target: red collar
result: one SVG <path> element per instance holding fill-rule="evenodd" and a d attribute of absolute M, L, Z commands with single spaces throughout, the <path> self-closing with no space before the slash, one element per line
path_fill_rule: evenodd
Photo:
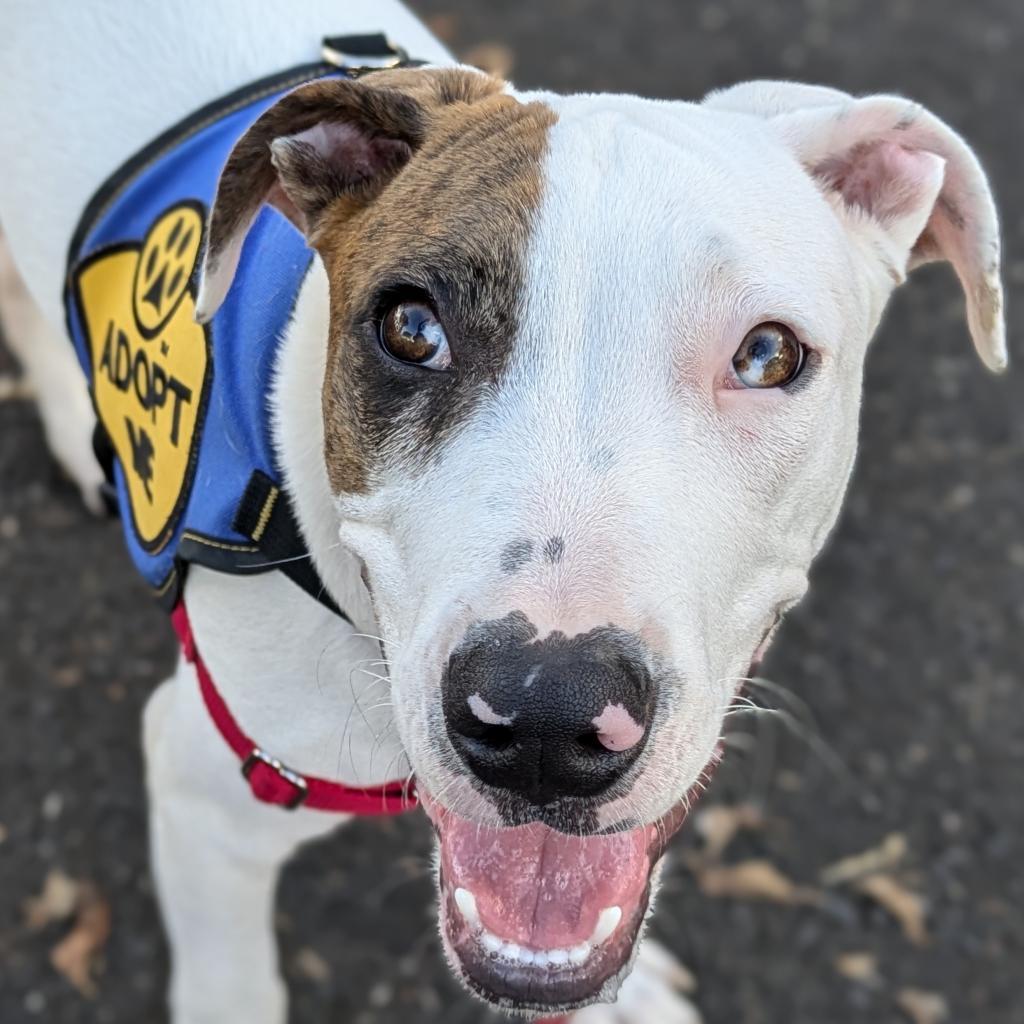
<path fill-rule="evenodd" d="M 195 666 L 204 703 L 218 731 L 242 763 L 241 770 L 254 796 L 260 801 L 292 809 L 301 805 L 315 810 L 362 815 L 395 814 L 416 806 L 417 801 L 413 784 L 397 781 L 366 789 L 350 787 L 338 782 L 301 774 L 287 767 L 246 736 L 226 705 L 198 651 L 183 600 L 179 601 L 171 614 L 172 623 L 179 638 L 185 658 Z"/>

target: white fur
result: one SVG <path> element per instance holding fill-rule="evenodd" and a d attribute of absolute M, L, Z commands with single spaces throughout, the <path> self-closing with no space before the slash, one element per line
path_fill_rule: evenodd
<path fill-rule="evenodd" d="M 614 1004 L 591 1006 L 573 1015 L 572 1024 L 676 1024 L 701 1024 L 702 1017 L 684 993 L 693 984 L 689 974 L 661 945 L 651 938 L 645 938 L 641 943 L 637 957 L 630 974 L 623 984 Z"/>
<path fill-rule="evenodd" d="M 92 512 L 99 513 L 102 507 L 100 493 L 103 476 L 92 449 L 92 437 L 95 419 L 84 378 L 73 349 L 66 338 L 44 318 L 22 282 L 4 238 L 0 234 L 0 322 L 4 337 L 21 362 L 29 392 L 36 398 L 50 450 L 79 489 L 84 503 Z"/>
<path fill-rule="evenodd" d="M 722 717 L 767 629 L 806 592 L 808 570 L 837 516 L 855 454 L 863 359 L 888 297 L 935 202 L 940 179 L 911 163 L 905 215 L 879 224 L 822 193 L 801 159 L 812 140 L 794 138 L 753 112 L 625 97 L 524 95 L 550 104 L 557 114 L 545 163 L 546 194 L 531 235 L 523 319 L 502 387 L 482 404 L 427 472 L 413 478 L 397 465 L 369 495 L 339 497 L 343 539 L 370 567 L 383 634 L 389 639 L 399 727 L 420 781 L 465 815 L 498 823 L 498 812 L 461 780 L 448 743 L 438 741 L 437 684 L 451 649 L 471 623 L 523 610 L 543 634 L 556 629 L 572 635 L 609 622 L 639 633 L 659 655 L 669 715 L 648 741 L 647 764 L 625 800 L 602 805 L 599 819 L 610 826 L 631 815 L 647 822 L 666 812 L 697 779 L 717 748 Z M 758 392 L 730 386 L 732 356 L 748 329 L 772 319 L 790 323 L 816 355 L 799 388 Z M 565 539 L 565 559 L 555 567 L 538 562 L 512 578 L 499 571 L 498 554 L 506 542 L 524 537 L 539 548 L 550 535 Z M 988 196 L 970 211 L 984 245 L 996 245 Z M 998 363 L 998 330 L 977 342 Z M 942 147 L 952 160 L 960 143 L 950 132 Z"/>
<path fill-rule="evenodd" d="M 439 670 L 469 621 L 523 608 L 543 631 L 577 632 L 610 620 L 641 633 L 660 657 L 668 708 L 629 800 L 602 809 L 608 824 L 630 814 L 649 821 L 683 797 L 711 756 L 736 681 L 777 614 L 804 594 L 809 565 L 835 520 L 854 456 L 863 354 L 898 273 L 912 263 L 911 246 L 934 201 L 940 166 L 928 164 L 912 197 L 915 220 L 879 226 L 824 195 L 808 173 L 807 156 L 835 126 L 812 115 L 853 101 L 836 92 L 776 83 L 719 95 L 708 106 L 600 96 L 535 96 L 558 112 L 544 168 L 546 192 L 530 239 L 523 320 L 506 376 L 428 470 L 413 476 L 396 465 L 367 496 L 333 496 L 324 464 L 320 395 L 328 321 L 327 278 L 315 263 L 282 351 L 274 397 L 276 441 L 312 557 L 332 593 L 358 624 L 348 628 L 277 574 L 242 579 L 193 568 L 185 591 L 197 641 L 230 707 L 248 734 L 296 768 L 364 785 L 404 775 L 407 759 L 430 789 L 481 821 L 494 814 L 458 775 L 439 722 Z M 445 63 L 448 55 L 400 6 L 390 2 L 218 2 L 46 4 L 18 2 L 0 39 L 0 59 L 9 84 L 0 112 L 0 137 L 10 141 L 0 184 L 0 215 L 28 285 L 52 330 L 20 304 L 8 327 L 34 380 L 53 380 L 39 392 L 51 442 L 86 491 L 96 483 L 95 469 L 79 447 L 89 424 L 59 331 L 65 247 L 85 201 L 106 175 L 161 129 L 214 97 L 261 75 L 315 58 L 322 33 L 385 29 L 415 55 Z M 277 870 L 295 847 L 337 825 L 336 817 L 306 810 L 290 815 L 254 802 L 201 703 L 191 668 L 182 664 L 146 709 L 145 737 L 158 890 L 173 949 L 172 1007 L 175 1024 L 236 1020 L 280 1024 L 286 1012 L 270 921 Z M 790 321 L 819 355 L 818 372 L 796 391 L 755 393 L 728 387 L 730 359 L 747 328 L 767 318 Z M 583 1010 L 578 1024 L 688 1024 L 695 1019 L 662 956 L 646 945 L 616 1007 Z M 966 281 L 980 268 L 991 289 L 999 282 L 975 257 L 998 246 L 990 198 L 963 142 L 931 118 L 925 137 L 971 172 L 972 254 L 957 267 Z M 565 537 L 565 560 L 509 579 L 498 571 L 498 552 L 509 539 Z M 1001 328 L 973 315 L 977 345 L 992 366 L 1000 363 Z M 69 82 L 40 56 L 70 51 L 88 61 Z M 392 686 L 378 680 L 378 633 L 388 641 Z M 373 576 L 379 619 L 359 579 L 360 559 Z M 58 390 L 75 410 L 60 418 Z"/>

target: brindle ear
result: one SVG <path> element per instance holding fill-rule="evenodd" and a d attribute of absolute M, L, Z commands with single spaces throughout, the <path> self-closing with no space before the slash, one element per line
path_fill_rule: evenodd
<path fill-rule="evenodd" d="M 326 208 L 344 197 L 359 206 L 369 202 L 393 179 L 426 137 L 432 109 L 451 103 L 468 102 L 502 88 L 500 82 L 466 68 L 380 72 L 356 80 L 336 78 L 318 81 L 296 89 L 262 114 L 237 142 L 222 171 L 208 223 L 206 245 L 200 279 L 196 316 L 201 323 L 211 319 L 225 298 L 236 270 L 244 239 L 262 205 L 271 204 L 291 220 L 308 239 L 315 241 L 317 226 Z"/>
<path fill-rule="evenodd" d="M 921 106 L 901 97 L 882 95 L 856 98 L 834 89 L 786 82 L 748 82 L 708 96 L 705 106 L 763 117 L 834 203 L 847 231 L 865 242 L 865 250 L 874 253 L 897 284 L 916 266 L 937 259 L 952 263 L 965 294 L 969 328 L 978 353 L 990 370 L 1003 370 L 1007 363 L 1000 270 L 1000 244 L 997 212 L 985 174 L 972 150 L 955 131 Z"/>

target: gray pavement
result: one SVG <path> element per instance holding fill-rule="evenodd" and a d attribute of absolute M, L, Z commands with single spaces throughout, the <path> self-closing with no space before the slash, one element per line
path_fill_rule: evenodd
<path fill-rule="evenodd" d="M 899 832 L 908 844 L 896 881 L 927 905 L 927 943 L 915 944 L 876 901 L 847 887 L 832 888 L 814 906 L 708 896 L 685 865 L 698 846 L 693 827 L 682 836 L 653 930 L 694 971 L 707 1024 L 883 1024 L 914 1019 L 896 1005 L 907 988 L 932 993 L 956 1024 L 1024 1024 L 1024 709 L 1019 671 L 1024 610 L 1024 408 L 1021 373 L 990 378 L 972 356 L 952 273 L 926 267 L 896 296 L 868 362 L 860 461 L 840 525 L 816 569 L 811 596 L 788 620 L 765 671 L 807 706 L 792 729 L 779 717 L 738 718 L 728 758 L 707 799 L 713 804 L 757 803 L 768 823 L 731 843 L 726 862 L 765 859 L 801 886 L 816 886 L 822 868 Z M 38 422 L 28 402 L 6 399 L 0 412 L 0 1023 L 160 1022 L 167 964 L 148 873 L 138 725 L 141 705 L 173 661 L 169 629 L 132 575 L 114 524 L 89 519 L 46 454 Z M 1022 128 L 1024 7 L 1018 0 L 892 0 L 672 2 L 420 0 L 414 4 L 461 53 L 489 43 L 510 48 L 515 82 L 564 90 L 614 89 L 668 97 L 698 97 L 711 88 L 750 77 L 798 77 L 856 91 L 895 91 L 915 97 L 962 130 L 976 146 L 992 176 L 1003 212 L 1011 346 L 1016 348 L 1024 305 L 1024 136 Z M 486 1015 L 452 983 L 441 961 L 430 910 L 429 839 L 422 820 L 361 824 L 303 854 L 285 875 L 278 923 L 298 1022 L 477 1022 Z M 114 915 L 95 998 L 83 998 L 48 962 L 66 924 L 28 930 L 22 906 L 54 868 L 95 884 Z M 852 981 L 836 965 L 851 952 L 875 957 L 876 977 Z"/>

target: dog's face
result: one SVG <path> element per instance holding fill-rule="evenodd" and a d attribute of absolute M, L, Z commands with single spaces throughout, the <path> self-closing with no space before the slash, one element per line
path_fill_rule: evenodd
<path fill-rule="evenodd" d="M 303 229 L 322 257 L 330 282 L 330 335 L 323 395 L 326 470 L 336 497 L 341 540 L 363 559 L 389 658 L 397 724 L 439 837 L 442 932 L 452 963 L 478 993 L 513 1010 L 553 1012 L 611 996 L 630 962 L 664 844 L 683 819 L 689 794 L 715 759 L 724 714 L 783 611 L 804 594 L 809 566 L 835 520 L 854 457 L 864 352 L 891 290 L 918 261 L 951 259 L 965 287 L 973 337 L 986 363 L 1003 364 L 996 219 L 984 179 L 970 152 L 949 129 L 915 105 L 888 96 L 859 101 L 830 90 L 771 84 L 741 86 L 696 105 L 611 96 L 512 96 L 496 81 L 462 70 L 386 73 L 299 89 L 257 122 L 230 159 L 213 213 L 200 309 L 209 316 L 228 285 L 245 228 L 262 202 L 273 201 Z"/>

